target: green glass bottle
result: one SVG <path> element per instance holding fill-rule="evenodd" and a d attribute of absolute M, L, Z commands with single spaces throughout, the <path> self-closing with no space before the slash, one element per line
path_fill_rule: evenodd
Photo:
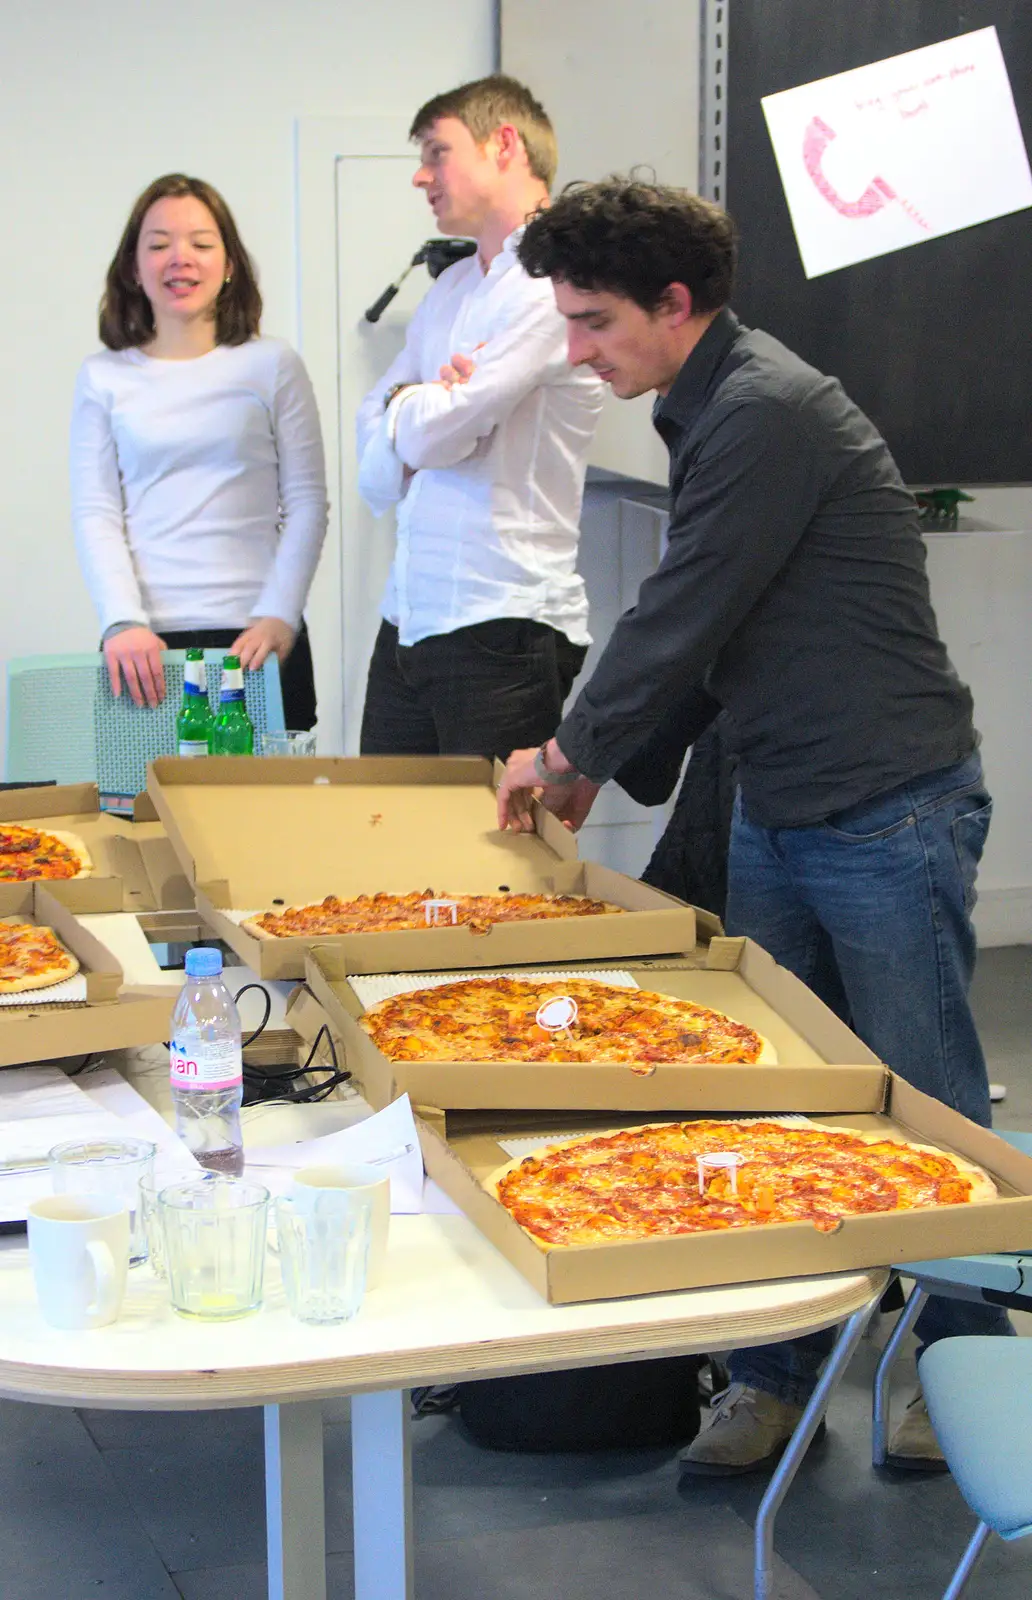
<path fill-rule="evenodd" d="M 206 693 L 206 674 L 203 651 L 198 648 L 187 649 L 183 698 L 176 722 L 176 730 L 178 754 L 183 757 L 200 757 L 209 755 L 214 722 L 214 718 Z"/>
<path fill-rule="evenodd" d="M 215 755 L 254 755 L 254 729 L 246 710 L 244 694 L 243 672 L 238 656 L 228 655 L 224 658 L 219 710 L 214 720 L 211 753 Z"/>

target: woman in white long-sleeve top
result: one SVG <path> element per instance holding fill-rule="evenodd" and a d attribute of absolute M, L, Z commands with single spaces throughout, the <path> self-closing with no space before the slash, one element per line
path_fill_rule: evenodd
<path fill-rule="evenodd" d="M 311 728 L 316 712 L 311 653 L 302 614 L 325 534 L 327 506 L 323 448 L 314 396 L 302 360 L 286 342 L 258 335 L 262 306 L 254 270 L 223 197 L 204 181 L 172 173 L 153 182 L 136 201 L 112 262 L 100 311 L 100 339 L 107 349 L 85 360 L 77 380 L 72 423 L 71 468 L 74 531 L 83 573 L 99 615 L 112 689 L 120 694 L 122 678 L 136 704 L 157 704 L 165 692 L 159 651 L 198 645 L 231 649 L 253 671 L 273 652 L 280 660 L 286 726 Z"/>

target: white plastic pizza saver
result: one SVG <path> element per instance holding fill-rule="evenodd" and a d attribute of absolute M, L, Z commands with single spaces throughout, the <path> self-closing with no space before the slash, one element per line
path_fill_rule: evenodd
<path fill-rule="evenodd" d="M 738 1152 L 722 1151 L 698 1155 L 697 1162 L 698 1192 L 702 1196 L 705 1192 L 707 1179 L 712 1177 L 717 1170 L 725 1170 L 730 1173 L 731 1194 L 737 1194 L 737 1169 L 745 1162 L 745 1157 Z"/>
<path fill-rule="evenodd" d="M 578 1018 L 578 1004 L 573 997 L 565 995 L 552 997 L 541 1004 L 536 1012 L 536 1022 L 543 1029 L 550 1032 L 557 1032 L 569 1029 Z"/>
<path fill-rule="evenodd" d="M 443 910 L 447 910 L 450 914 L 450 921 L 453 925 L 457 924 L 457 918 L 458 906 L 456 901 L 444 898 L 438 899 L 428 899 L 423 902 L 425 923 L 429 926 L 439 925 L 441 920 L 439 914 Z"/>

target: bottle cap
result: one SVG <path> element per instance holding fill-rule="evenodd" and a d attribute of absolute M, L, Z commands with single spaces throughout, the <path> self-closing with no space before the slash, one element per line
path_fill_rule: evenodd
<path fill-rule="evenodd" d="M 224 657 L 223 664 L 224 670 L 232 670 L 241 668 L 240 658 L 236 655 L 229 654 Z"/>
<path fill-rule="evenodd" d="M 189 647 L 186 651 L 186 659 L 189 661 L 204 661 L 204 652 L 202 648 L 198 647 Z"/>
<path fill-rule="evenodd" d="M 222 954 L 219 950 L 211 947 L 201 947 L 188 950 L 185 960 L 185 969 L 188 977 L 215 977 L 221 975 L 223 968 Z"/>

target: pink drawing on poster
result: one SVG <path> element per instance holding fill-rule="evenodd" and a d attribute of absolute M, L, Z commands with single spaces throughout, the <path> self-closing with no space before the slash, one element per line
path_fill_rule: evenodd
<path fill-rule="evenodd" d="M 918 226 L 928 231 L 928 225 L 911 203 L 904 199 L 880 176 L 876 176 L 856 200 L 848 200 L 841 196 L 824 174 L 822 166 L 825 149 L 838 135 L 819 117 L 814 115 L 806 129 L 803 139 L 803 160 L 807 173 L 820 194 L 840 215 L 851 218 L 864 218 L 872 216 L 890 202 L 896 201 Z"/>

